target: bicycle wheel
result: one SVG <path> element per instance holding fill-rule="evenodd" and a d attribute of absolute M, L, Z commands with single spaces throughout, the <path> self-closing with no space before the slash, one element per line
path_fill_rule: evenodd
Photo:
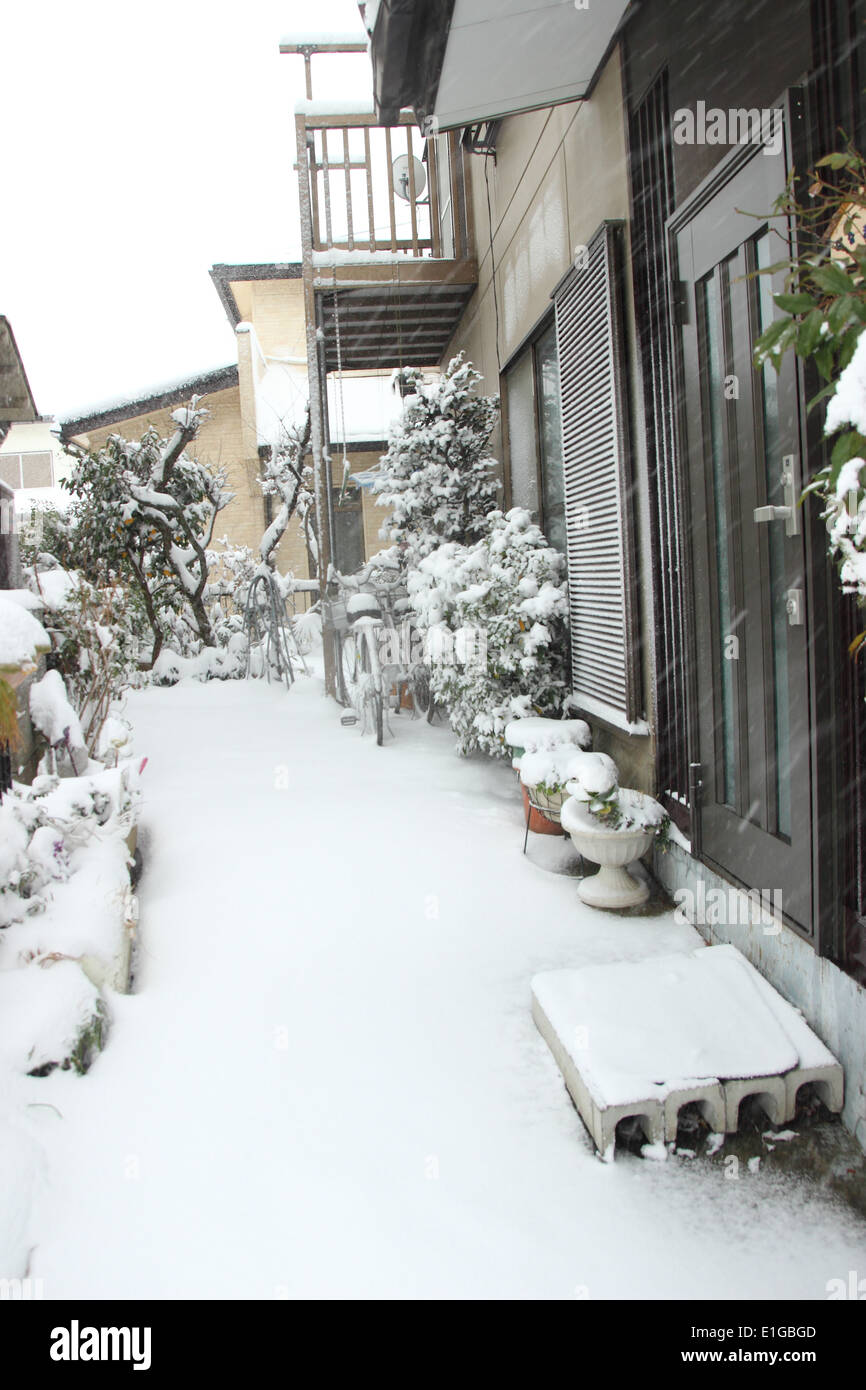
<path fill-rule="evenodd" d="M 382 747 L 384 739 L 384 711 L 385 701 L 382 689 L 382 677 L 374 651 L 371 645 L 374 639 L 370 632 L 358 633 L 359 651 L 359 659 L 361 671 L 359 681 L 361 688 L 360 697 L 364 704 L 365 724 L 366 729 L 368 718 L 370 728 L 375 730 L 377 745 Z"/>
<path fill-rule="evenodd" d="M 382 747 L 384 739 L 384 723 L 383 700 L 381 693 L 377 691 L 371 691 L 369 698 L 369 704 L 375 728 L 377 745 Z"/>
<path fill-rule="evenodd" d="M 410 687 L 415 708 L 421 715 L 427 714 L 430 708 L 431 702 L 430 671 L 425 664 L 419 662 L 413 670 L 410 680 Z"/>
<path fill-rule="evenodd" d="M 344 697 L 344 703 L 357 709 L 360 701 L 362 678 L 362 656 L 359 646 L 358 635 L 351 631 L 338 636 L 340 661 L 338 666 Z"/>

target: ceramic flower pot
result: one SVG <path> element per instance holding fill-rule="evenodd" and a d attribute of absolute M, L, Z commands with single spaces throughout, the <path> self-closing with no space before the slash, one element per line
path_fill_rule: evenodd
<path fill-rule="evenodd" d="M 547 797 L 536 788 L 531 789 L 534 805 L 530 805 L 529 790 L 521 784 L 524 809 L 524 815 L 529 817 L 529 829 L 535 833 L 564 836 L 565 832 L 559 824 L 559 816 L 562 805 L 568 794 L 564 792 L 554 797 Z"/>
<path fill-rule="evenodd" d="M 618 910 L 642 904 L 649 897 L 649 890 L 645 882 L 635 879 L 628 871 L 628 865 L 640 859 L 651 848 L 655 835 L 654 830 L 638 827 L 623 829 L 607 828 L 591 815 L 584 803 L 573 797 L 564 802 L 561 813 L 561 824 L 571 837 L 573 844 L 583 858 L 599 865 L 598 873 L 582 880 L 578 890 L 581 899 L 589 905 L 610 910 Z M 621 798 L 625 798 L 625 791 L 620 791 Z"/>

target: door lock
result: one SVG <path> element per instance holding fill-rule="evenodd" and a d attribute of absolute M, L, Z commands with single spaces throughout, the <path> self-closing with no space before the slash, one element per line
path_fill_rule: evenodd
<path fill-rule="evenodd" d="M 785 604 L 788 620 L 790 626 L 802 626 L 804 621 L 803 602 L 803 590 L 791 588 L 787 591 Z"/>

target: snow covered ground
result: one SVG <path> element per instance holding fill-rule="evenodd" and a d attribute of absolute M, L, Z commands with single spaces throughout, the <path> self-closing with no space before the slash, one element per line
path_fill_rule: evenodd
<path fill-rule="evenodd" d="M 385 748 L 347 727 L 314 678 L 286 690 L 256 682 L 189 684 L 139 693 L 130 700 L 138 753 L 150 756 L 143 782 L 146 867 L 140 889 L 141 937 L 136 993 L 110 1001 L 114 1024 L 107 1048 L 84 1079 L 64 1072 L 22 1082 L 6 1102 L 45 1154 L 37 1161 L 30 1270 L 48 1297 L 198 1298 L 363 1297 L 414 1298 L 826 1298 L 826 1281 L 866 1267 L 866 1231 L 812 1187 L 763 1171 L 727 1178 L 723 1162 L 599 1162 L 530 1014 L 529 979 L 540 970 L 693 949 L 700 939 L 669 916 L 618 919 L 581 905 L 573 878 L 549 872 L 522 855 L 523 819 L 514 774 L 504 765 L 457 759 L 450 732 L 401 715 Z"/>

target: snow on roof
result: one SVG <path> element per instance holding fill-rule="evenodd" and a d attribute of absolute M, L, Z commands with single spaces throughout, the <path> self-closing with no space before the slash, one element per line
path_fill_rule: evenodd
<path fill-rule="evenodd" d="M 68 425 L 92 420 L 96 417 L 117 412 L 133 415 L 137 406 L 144 408 L 163 398 L 209 384 L 216 385 L 216 380 L 233 372 L 236 378 L 237 369 L 235 364 L 213 366 L 141 389 L 135 394 L 122 394 L 93 404 L 76 414 L 69 413 L 60 418 L 65 432 Z"/>
<path fill-rule="evenodd" d="M 365 34 L 356 30 L 332 32 L 324 31 L 293 32 L 281 37 L 279 43 L 281 49 L 292 46 L 305 47 L 303 46 L 348 45 L 366 44 Z"/>
<path fill-rule="evenodd" d="M 322 117 L 344 115 L 374 117 L 374 112 L 368 98 L 327 99 L 316 100 L 304 99 L 295 104 L 295 114 L 301 114 L 312 117 Z"/>
<path fill-rule="evenodd" d="M 388 251 L 366 251 L 362 250 L 354 251 L 333 249 L 313 252 L 312 260 L 314 266 L 347 266 L 370 263 L 391 264 L 406 264 L 409 259 L 404 252 Z"/>

